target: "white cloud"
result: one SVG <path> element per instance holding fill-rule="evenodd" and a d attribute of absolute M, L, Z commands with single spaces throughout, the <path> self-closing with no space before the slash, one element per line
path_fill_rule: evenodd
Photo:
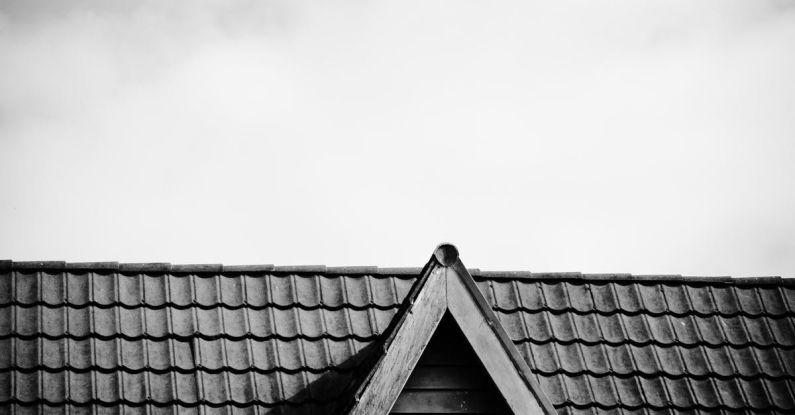
<path fill-rule="evenodd" d="M 793 275 L 795 218 L 795 53 L 795 9 L 776 1 L 653 1 L 455 2 L 437 1 L 241 2 L 61 2 L 54 8 L 40 2 L 6 2 L 0 12 L 0 253 L 15 260 L 39 259 L 201 262 L 246 262 L 420 265 L 440 240 L 457 242 L 468 265 L 489 269 L 575 270 L 650 273 Z"/>

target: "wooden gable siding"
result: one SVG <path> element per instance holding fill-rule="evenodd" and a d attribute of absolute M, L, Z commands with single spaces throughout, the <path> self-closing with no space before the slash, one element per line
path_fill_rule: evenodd
<path fill-rule="evenodd" d="M 511 413 L 507 405 L 473 350 L 451 316 L 447 313 L 443 318 L 392 409 L 391 414 L 437 414 L 444 413 L 487 414 L 494 415 Z"/>

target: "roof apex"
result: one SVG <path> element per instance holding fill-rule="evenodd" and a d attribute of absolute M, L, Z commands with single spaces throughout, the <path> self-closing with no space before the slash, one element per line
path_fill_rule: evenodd
<path fill-rule="evenodd" d="M 453 244 L 449 243 L 442 243 L 438 245 L 433 254 L 436 260 L 442 265 L 446 267 L 450 267 L 456 263 L 459 257 L 459 251 Z"/>

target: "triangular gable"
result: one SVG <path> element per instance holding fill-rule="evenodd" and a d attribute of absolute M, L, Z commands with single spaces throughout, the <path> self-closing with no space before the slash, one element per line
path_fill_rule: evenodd
<path fill-rule="evenodd" d="M 394 329 L 384 345 L 384 353 L 358 391 L 350 415 L 385 414 L 391 409 L 435 331 L 445 312 L 449 312 L 461 330 L 509 407 L 515 414 L 541 414 L 552 415 L 556 412 L 535 381 L 529 368 L 516 349 L 480 292 L 471 276 L 458 257 L 458 252 L 453 245 L 443 244 L 436 249 L 421 278 L 408 296 L 409 306 L 399 318 Z"/>
<path fill-rule="evenodd" d="M 448 311 L 442 319 L 391 410 L 390 414 L 443 413 L 472 413 L 496 415 L 508 415 L 512 413 L 472 348 Z"/>

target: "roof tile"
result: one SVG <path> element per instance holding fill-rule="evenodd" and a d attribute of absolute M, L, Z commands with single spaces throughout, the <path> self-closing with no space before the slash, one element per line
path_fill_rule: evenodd
<path fill-rule="evenodd" d="M 605 349 L 611 346 L 597 345 L 591 346 L 582 346 L 581 351 L 582 351 L 583 359 L 588 370 L 596 374 L 606 374 L 611 370 L 606 350 Z"/>
<path fill-rule="evenodd" d="M 556 347 L 555 343 L 535 344 L 529 343 L 525 345 L 527 346 L 530 354 L 533 358 L 532 365 L 535 369 L 547 374 L 556 372 L 562 366 L 556 354 Z"/>
<path fill-rule="evenodd" d="M 635 370 L 636 365 L 633 359 L 631 350 L 629 345 L 622 345 L 620 346 L 606 347 L 606 352 L 610 365 L 612 371 L 616 373 L 630 373 Z"/>
<path fill-rule="evenodd" d="M 42 372 L 42 396 L 43 398 L 52 402 L 62 402 L 66 396 L 66 378 L 67 372 L 64 371 L 60 372 L 51 373 L 47 372 Z"/>
<path fill-rule="evenodd" d="M 785 299 L 782 294 L 783 287 L 767 287 L 763 288 L 759 288 L 758 293 L 760 297 L 761 303 L 766 313 L 773 315 L 780 316 L 786 314 L 788 310 L 786 304 Z"/>
<path fill-rule="evenodd" d="M 119 299 L 122 304 L 130 306 L 138 306 L 141 302 L 141 288 L 140 279 L 138 275 L 126 276 L 118 275 L 117 280 Z M 81 304 L 73 300 L 73 291 L 71 288 L 71 284 L 67 284 L 69 292 L 69 302 L 73 304 Z M 71 281 L 72 274 L 69 279 Z"/>
<path fill-rule="evenodd" d="M 213 277 L 191 275 L 187 277 L 190 278 L 194 287 L 196 303 L 204 305 L 214 305 L 220 303 L 219 292 L 219 288 L 217 285 L 217 278 Z"/>
<path fill-rule="evenodd" d="M 687 285 L 685 286 L 683 302 L 689 303 L 687 307 L 697 313 L 702 314 L 709 314 L 718 309 L 719 305 L 723 304 L 721 300 L 723 297 L 718 295 L 714 295 L 710 286 L 693 286 Z"/>
<path fill-rule="evenodd" d="M 581 284 L 563 283 L 567 286 L 568 298 L 574 310 L 581 312 L 590 312 L 594 310 L 595 306 L 591 289 L 591 284 Z"/>
<path fill-rule="evenodd" d="M 555 339 L 566 341 L 571 341 L 577 338 L 572 315 L 568 314 L 563 314 L 557 315 L 551 314 L 547 314 L 548 319 Z"/>
<path fill-rule="evenodd" d="M 619 302 L 613 289 L 613 285 L 608 283 L 602 284 L 592 284 L 591 289 L 596 307 L 600 311 L 608 313 L 620 309 Z"/>
<path fill-rule="evenodd" d="M 177 372 L 174 374 L 175 380 L 174 385 L 176 389 L 175 393 L 178 400 L 187 403 L 192 403 L 198 401 L 197 378 L 196 372 L 186 373 Z"/>
<path fill-rule="evenodd" d="M 671 322 L 678 342 L 683 344 L 690 345 L 697 344 L 699 341 L 699 335 L 697 331 L 697 327 L 693 317 L 691 316 L 686 316 L 684 317 L 671 317 Z"/>
<path fill-rule="evenodd" d="M 12 289 L 13 286 L 12 279 L 15 278 L 15 273 L 7 272 L 0 272 L 0 304 L 8 304 L 15 296 L 15 290 Z M 2 261 L 0 261 L 0 266 L 2 266 Z"/>
<path fill-rule="evenodd" d="M 756 378 L 752 379 L 741 379 L 742 388 L 745 392 L 750 407 L 760 409 L 766 409 L 770 408 L 771 402 L 768 396 L 766 381 L 760 378 Z"/>
<path fill-rule="evenodd" d="M 639 386 L 638 379 L 634 378 L 622 378 L 614 377 L 613 379 L 615 383 L 620 403 L 627 406 L 639 406 L 643 404 L 644 400 Z"/>
<path fill-rule="evenodd" d="M 620 304 L 620 309 L 631 312 L 636 312 L 642 310 L 642 300 L 638 289 L 638 285 L 633 283 L 634 284 L 612 284 L 619 304 Z"/>
<path fill-rule="evenodd" d="M 627 338 L 623 328 L 622 316 L 619 314 L 613 314 L 609 315 L 599 315 L 597 318 L 605 341 L 615 344 L 624 342 Z M 588 339 L 593 341 L 597 341 L 600 339 Z"/>
<path fill-rule="evenodd" d="M 768 346 L 774 343 L 774 339 L 768 327 L 767 320 L 769 319 L 765 317 L 755 319 L 742 317 L 738 317 L 743 320 L 744 320 L 745 326 L 750 335 L 751 341 L 757 344 Z"/>
<path fill-rule="evenodd" d="M 0 339 L 0 372 L 2 372 L 2 369 L 8 369 L 12 364 L 12 360 L 14 357 L 12 354 L 12 342 L 16 341 L 16 339 L 8 338 Z"/>
<path fill-rule="evenodd" d="M 795 386 L 795 381 L 790 379 L 788 380 L 766 380 L 766 382 L 772 398 L 772 402 L 776 407 L 781 408 L 787 411 L 792 411 L 795 407 L 795 395 L 793 395 L 793 386 Z"/>
<path fill-rule="evenodd" d="M 607 407 L 612 407 L 618 403 L 617 399 L 618 395 L 615 385 L 611 378 L 601 378 L 595 379 L 590 383 L 595 399 L 593 400 Z"/>
<path fill-rule="evenodd" d="M 342 284 L 342 280 L 338 277 L 320 277 L 321 296 L 322 304 L 323 304 L 329 307 L 341 307 L 344 303 L 344 293 Z"/>
<path fill-rule="evenodd" d="M 64 285 L 65 287 L 64 279 L 65 277 L 63 273 L 41 273 L 41 300 L 49 304 L 60 304 L 64 302 Z M 18 297 L 16 300 L 22 302 Z"/>
<path fill-rule="evenodd" d="M 89 267 L 77 272 L 31 267 L 0 275 L 0 287 L 7 287 L 16 302 L 32 305 L 41 299 L 51 306 L 0 306 L 0 336 L 0 353 L 33 367 L 73 367 L 79 373 L 34 371 L 30 374 L 0 370 L 0 396 L 5 385 L 35 384 L 31 397 L 48 396 L 55 403 L 70 395 L 113 401 L 120 397 L 137 403 L 143 400 L 195 402 L 199 399 L 246 402 L 256 398 L 282 409 L 284 398 L 299 402 L 349 390 L 358 365 L 377 348 L 365 349 L 385 333 L 416 278 L 412 273 L 394 277 L 372 268 L 348 275 L 340 269 L 311 271 L 281 268 L 276 275 L 265 270 L 221 273 L 217 269 L 192 275 L 188 269 L 175 276 L 140 266 L 141 275 L 126 266 L 126 275 Z M 585 414 L 596 405 L 603 408 L 592 413 L 674 414 L 666 408 L 674 402 L 685 412 L 694 413 L 690 384 L 704 409 L 723 407 L 743 409 L 752 406 L 763 412 L 770 401 L 785 411 L 793 409 L 791 373 L 795 373 L 794 289 L 773 280 L 751 280 L 739 287 L 731 281 L 623 277 L 622 282 L 576 275 L 579 279 L 541 274 L 485 274 L 476 282 L 492 306 L 496 306 L 501 323 L 538 376 L 544 390 L 553 386 L 552 399 L 564 413 L 576 403 Z M 296 413 L 321 413 L 331 408 L 307 403 L 294 408 Z M 173 408 L 147 405 L 133 412 L 170 413 Z M 41 332 L 56 338 L 24 340 Z M 236 413 L 256 413 L 253 406 L 232 410 Z M 13 299 L 0 289 L 0 305 Z M 224 408 L 206 408 L 208 413 L 224 412 Z M 0 357 L 0 369 L 11 364 Z M 156 336 L 153 340 L 140 339 L 141 335 Z M 184 408 L 180 413 L 193 413 L 197 410 Z M 101 306 L 85 307 L 90 300 Z M 232 339 L 210 340 L 216 335 Z"/>
<path fill-rule="evenodd" d="M 546 306 L 553 310 L 565 310 L 571 308 L 571 304 L 569 302 L 568 294 L 564 282 L 560 282 L 551 284 L 543 283 L 541 285 L 542 290 L 540 294 Z"/>
<path fill-rule="evenodd" d="M 563 378 L 565 375 L 554 375 L 550 376 L 539 377 L 539 384 L 544 394 L 553 405 L 561 405 L 567 402 L 567 395 Z"/>
<path fill-rule="evenodd" d="M 240 275 L 219 277 L 221 302 L 226 306 L 231 307 L 240 307 L 244 305 L 246 299 L 244 295 L 243 278 Z"/>
<path fill-rule="evenodd" d="M 582 372 L 586 369 L 585 362 L 581 359 L 582 355 L 577 344 L 573 344 L 568 346 L 552 343 L 554 353 L 553 355 L 559 363 L 560 368 L 569 373 L 578 373 Z"/>
<path fill-rule="evenodd" d="M 675 285 L 661 284 L 662 291 L 661 295 L 665 302 L 667 310 L 674 314 L 686 314 L 692 312 L 691 304 L 688 297 L 689 293 L 687 291 L 688 287 L 683 285 Z"/>
<path fill-rule="evenodd" d="M 568 392 L 568 400 L 576 405 L 587 405 L 593 402 L 599 396 L 594 396 L 591 392 L 590 383 L 587 376 L 564 376 L 563 379 L 566 383 L 566 388 Z"/>
<path fill-rule="evenodd" d="M 666 347 L 654 347 L 658 357 L 658 361 L 661 367 L 661 371 L 666 374 L 673 376 L 679 376 L 686 373 L 686 367 L 681 352 L 684 348 Z M 655 346 L 646 346 L 650 348 Z"/>
<path fill-rule="evenodd" d="M 736 287 L 734 291 L 740 305 L 740 308 L 746 313 L 753 315 L 758 315 L 764 313 L 764 308 L 760 300 L 759 296 L 755 287 Z"/>
<path fill-rule="evenodd" d="M 344 291 L 345 297 L 345 303 L 355 307 L 367 307 L 370 303 L 369 287 L 368 284 L 367 277 L 352 277 L 342 276 L 340 277 Z"/>
<path fill-rule="evenodd" d="M 634 346 L 630 345 L 629 348 L 632 354 L 633 365 L 635 370 L 647 374 L 659 374 L 661 370 L 660 364 L 657 359 L 658 357 L 656 353 L 657 348 L 650 346 Z"/>
<path fill-rule="evenodd" d="M 638 377 L 638 381 L 639 381 L 646 405 L 661 408 L 666 407 L 671 398 L 668 395 L 667 385 L 664 379 L 660 377 L 652 377 L 648 378 L 644 377 Z"/>
<path fill-rule="evenodd" d="M 645 312 L 654 313 L 665 313 L 668 309 L 668 305 L 663 294 L 663 289 L 661 285 L 655 284 L 648 285 L 644 284 L 640 284 L 636 286 L 640 296 L 641 304 Z"/>

